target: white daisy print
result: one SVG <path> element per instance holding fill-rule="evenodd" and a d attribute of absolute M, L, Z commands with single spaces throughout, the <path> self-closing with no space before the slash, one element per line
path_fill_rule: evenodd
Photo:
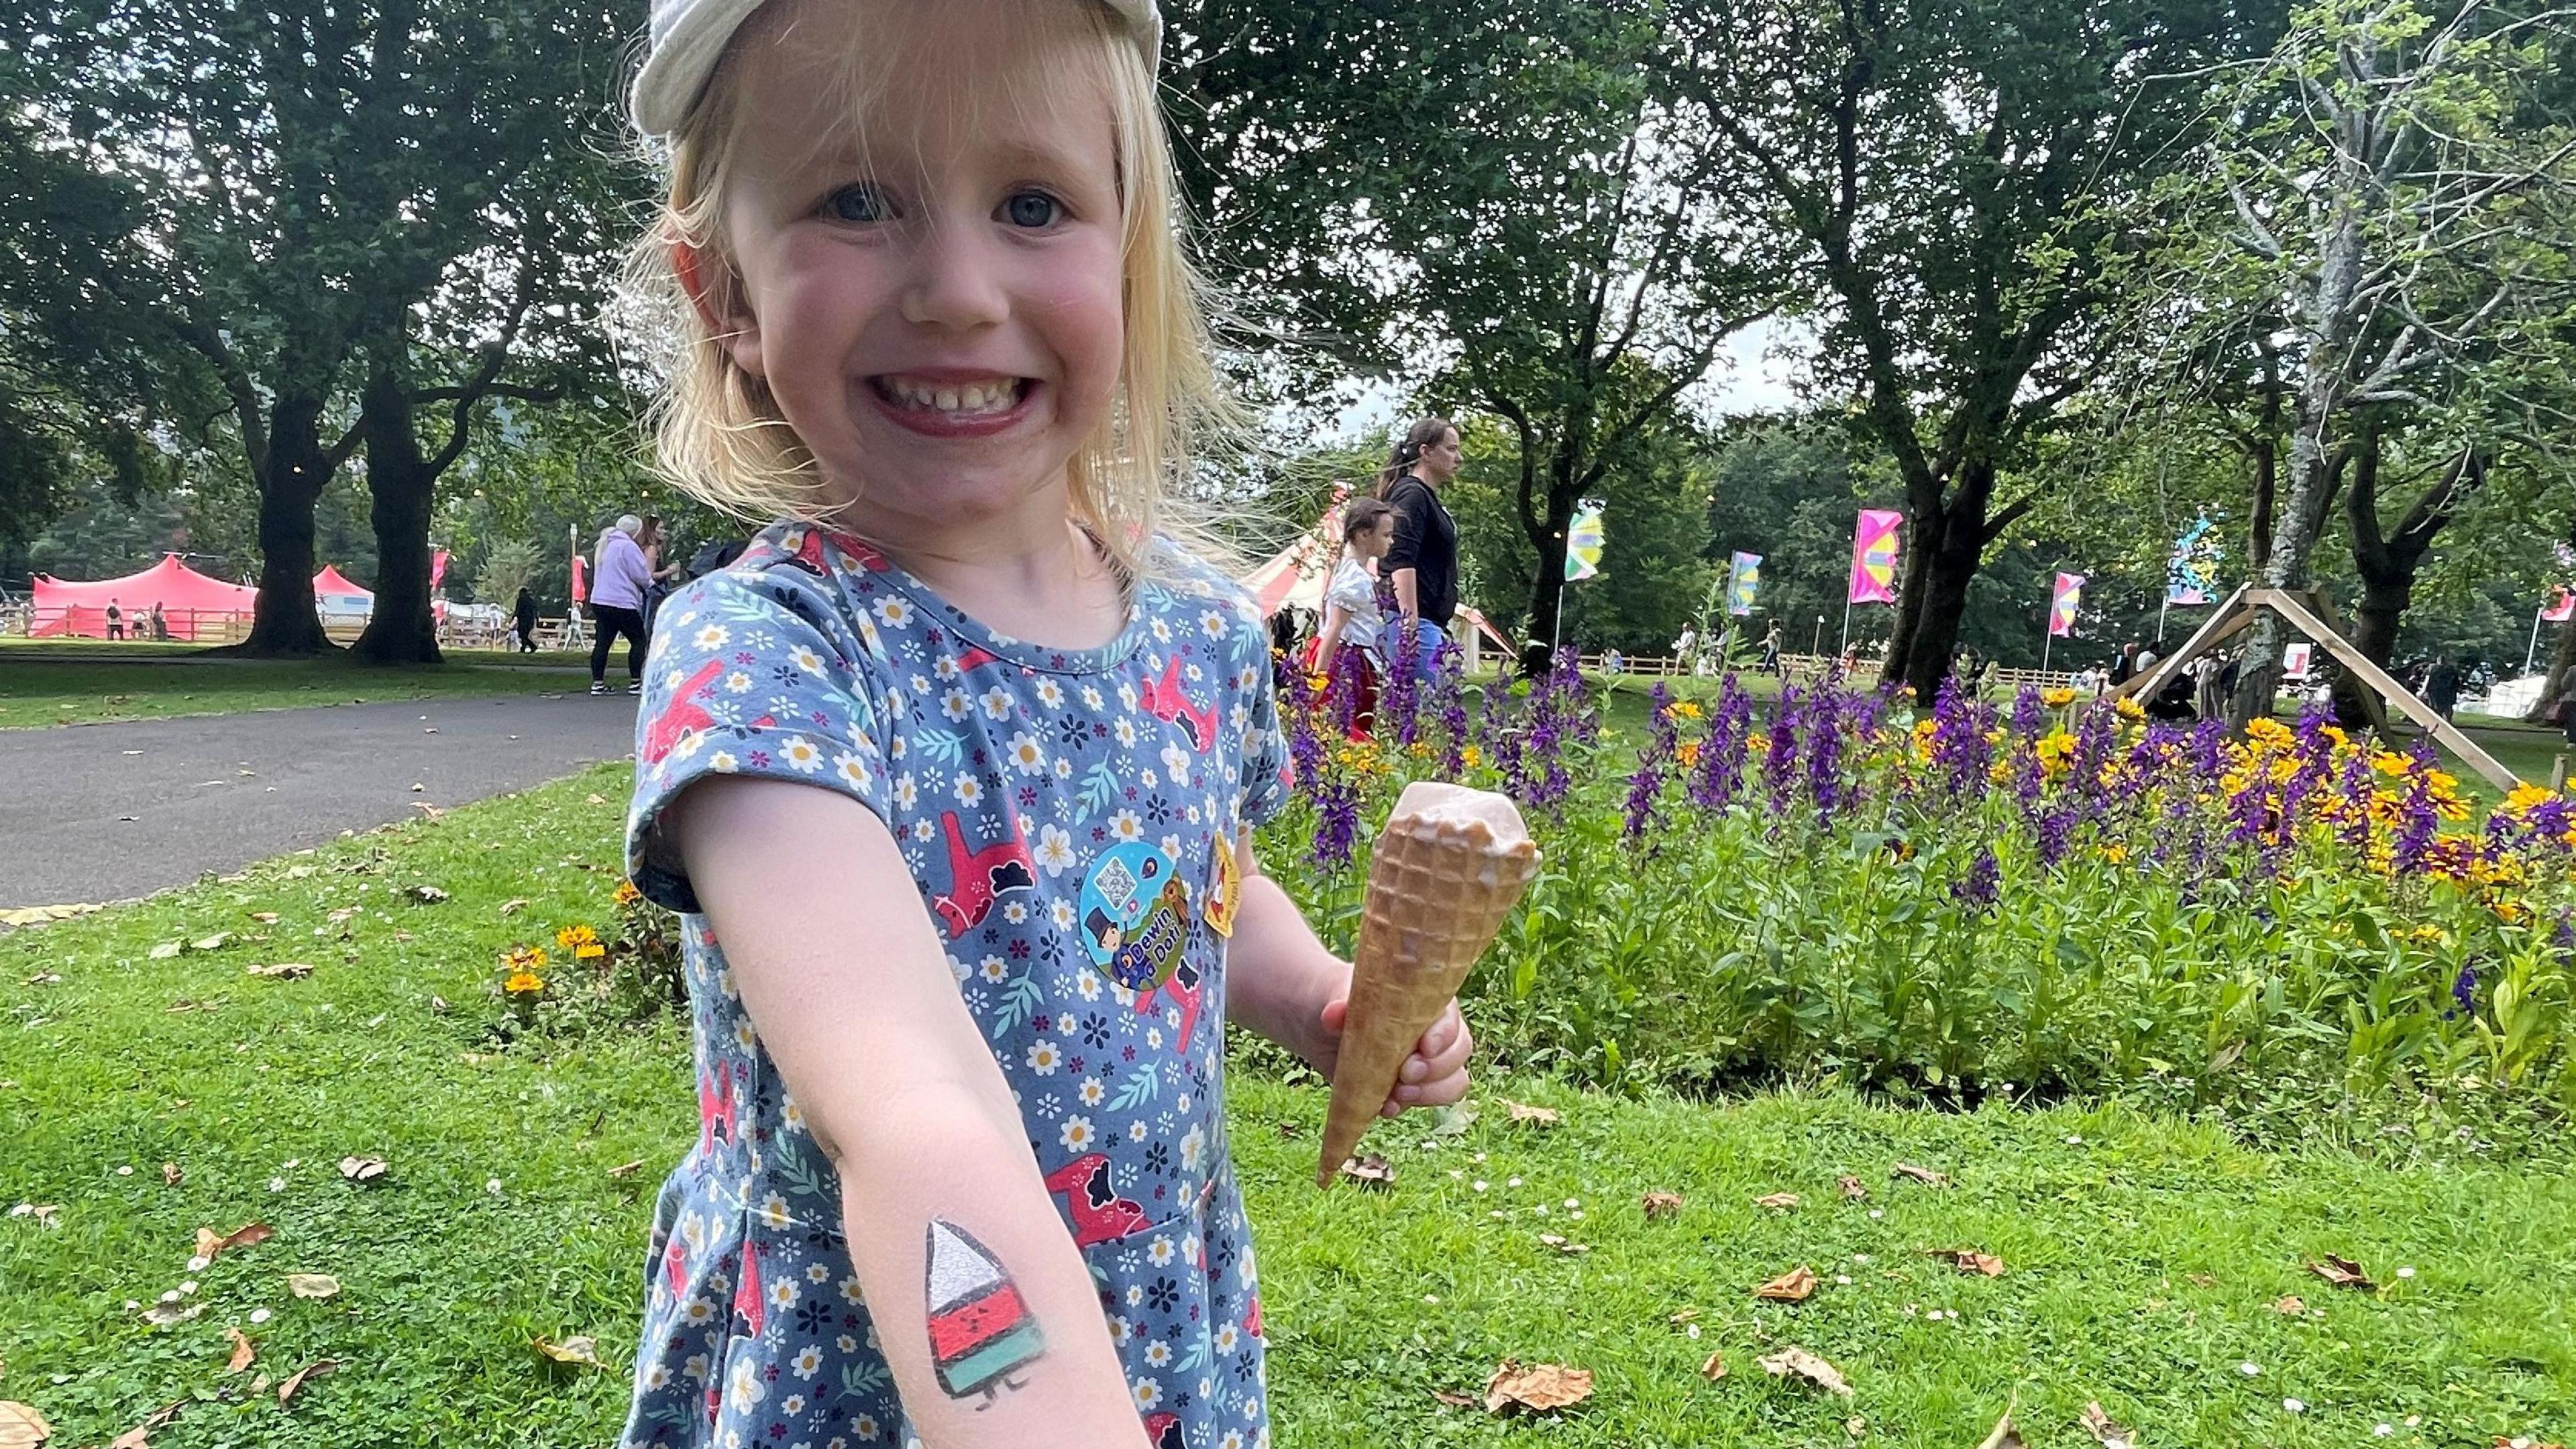
<path fill-rule="evenodd" d="M 1162 751 L 1160 757 L 1175 788 L 1186 788 L 1188 784 L 1188 755 L 1176 745 L 1166 745 Z"/>
<path fill-rule="evenodd" d="M 1077 917 L 1075 907 L 1070 900 L 1059 898 L 1050 904 L 1050 917 L 1052 923 L 1058 931 L 1072 931 Z"/>
<path fill-rule="evenodd" d="M 795 666 L 807 673 L 819 676 L 823 673 L 823 662 L 819 654 L 808 646 L 796 645 L 788 651 L 789 658 Z"/>
<path fill-rule="evenodd" d="M 698 630 L 693 639 L 694 647 L 703 652 L 710 652 L 724 648 L 730 639 L 729 631 L 721 624 L 709 623 Z"/>
<path fill-rule="evenodd" d="M 842 781 L 854 789 L 864 790 L 870 782 L 872 773 L 863 759 L 857 755 L 844 753 L 836 758 L 836 766 L 838 774 Z"/>
<path fill-rule="evenodd" d="M 1041 1039 L 1031 1045 L 1026 1056 L 1026 1062 L 1030 1070 L 1040 1076 L 1052 1076 L 1062 1063 L 1061 1049 L 1051 1040 Z"/>
<path fill-rule="evenodd" d="M 988 982 L 999 983 L 1005 980 L 1008 974 L 1007 964 L 999 954 L 983 957 L 978 969 L 983 978 Z"/>
<path fill-rule="evenodd" d="M 1093 1125 L 1087 1116 L 1075 1115 L 1067 1118 L 1060 1130 L 1060 1144 L 1069 1151 L 1081 1152 L 1089 1150 L 1097 1140 Z"/>
<path fill-rule="evenodd" d="M 999 686 L 993 686 L 980 697 L 980 703 L 986 718 L 996 721 L 1006 720 L 1010 717 L 1012 700 L 1008 692 Z"/>
<path fill-rule="evenodd" d="M 810 1380 L 817 1374 L 822 1366 L 824 1357 L 818 1345 L 809 1344 L 799 1351 L 791 1362 L 791 1368 L 799 1377 Z"/>
<path fill-rule="evenodd" d="M 724 686 L 728 693 L 740 694 L 748 692 L 753 687 L 753 680 L 747 672 L 736 670 L 726 676 Z"/>
<path fill-rule="evenodd" d="M 915 615 L 908 601 L 900 596 L 890 594 L 879 597 L 873 604 L 873 611 L 878 621 L 886 628 L 900 631 L 908 627 Z"/>
<path fill-rule="evenodd" d="M 1074 864 L 1073 840 L 1069 832 L 1051 823 L 1041 826 L 1035 857 L 1041 868 L 1050 876 L 1060 875 Z M 1072 909 L 1068 902 L 1058 901 L 1058 905 L 1068 912 Z"/>
<path fill-rule="evenodd" d="M 813 774 L 822 764 L 822 753 L 813 742 L 800 735 L 790 737 L 780 744 L 778 754 L 780 759 L 801 773 Z"/>
<path fill-rule="evenodd" d="M 1239 1340 L 1239 1331 L 1233 1322 L 1229 1321 L 1218 1325 L 1212 1336 L 1212 1346 L 1219 1354 L 1229 1354 L 1234 1351 Z"/>
<path fill-rule="evenodd" d="M 1194 1172 L 1198 1170 L 1205 1154 L 1206 1138 L 1203 1126 L 1194 1124 L 1181 1140 L 1180 1149 L 1182 1169 L 1186 1172 Z"/>
<path fill-rule="evenodd" d="M 1158 1381 L 1149 1377 L 1139 1377 L 1134 1383 L 1134 1398 L 1139 1410 L 1153 1410 L 1163 1399 L 1163 1391 Z"/>
<path fill-rule="evenodd" d="M 763 1200 L 759 1209 L 759 1217 L 764 1226 L 775 1229 L 787 1227 L 791 1221 L 787 1203 L 781 1195 L 772 1193 Z"/>
<path fill-rule="evenodd" d="M 1227 627 L 1223 618 L 1214 609 L 1203 613 L 1201 622 L 1203 631 L 1210 640 L 1220 639 L 1224 636 Z"/>
<path fill-rule="evenodd" d="M 1113 725 L 1113 733 L 1122 747 L 1131 748 L 1135 745 L 1138 735 L 1133 719 L 1122 715 Z"/>
<path fill-rule="evenodd" d="M 1106 1097 L 1105 1085 L 1097 1076 L 1085 1079 L 1077 1091 L 1077 1097 L 1085 1107 L 1097 1107 Z"/>
<path fill-rule="evenodd" d="M 1101 986 L 1101 978 L 1094 972 L 1088 969 L 1079 971 L 1075 979 L 1075 990 L 1084 1001 L 1094 1001 L 1099 997 Z"/>
<path fill-rule="evenodd" d="M 1168 1367 L 1173 1357 L 1169 1344 L 1161 1340 L 1153 1340 L 1146 1346 L 1144 1357 L 1149 1366 L 1159 1368 Z"/>
<path fill-rule="evenodd" d="M 1041 678 L 1036 685 L 1035 694 L 1039 703 L 1050 710 L 1061 705 L 1064 695 L 1062 688 L 1051 678 Z"/>
<path fill-rule="evenodd" d="M 971 774 L 960 773 L 955 779 L 953 793 L 960 804 L 971 807 L 979 804 L 983 797 L 984 789 L 981 781 Z"/>
<path fill-rule="evenodd" d="M 1008 759 L 1022 774 L 1034 775 L 1041 773 L 1046 768 L 1046 757 L 1043 749 L 1037 740 L 1025 731 L 1014 734 L 1007 748 Z"/>
<path fill-rule="evenodd" d="M 900 810 L 909 811 L 916 806 L 918 798 L 918 785 L 915 777 L 908 772 L 898 776 L 894 784 L 893 792 L 895 803 Z"/>
<path fill-rule="evenodd" d="M 1085 684 L 1080 691 L 1085 708 L 1094 713 L 1100 712 L 1104 703 L 1102 695 L 1095 685 Z"/>
<path fill-rule="evenodd" d="M 1172 1239 L 1167 1236 L 1158 1235 L 1147 1248 L 1147 1259 L 1154 1267 L 1168 1267 L 1176 1256 L 1177 1251 Z"/>
<path fill-rule="evenodd" d="M 951 689 L 941 697 L 941 707 L 943 714 L 952 721 L 963 721 L 972 711 L 972 701 L 963 689 Z"/>
<path fill-rule="evenodd" d="M 1122 809 L 1111 818 L 1108 828 L 1113 835 L 1123 842 L 1132 842 L 1141 838 L 1143 827 L 1141 818 L 1131 809 Z"/>
<path fill-rule="evenodd" d="M 729 773 L 737 770 L 739 762 L 736 757 L 729 752 L 719 751 L 710 757 L 709 764 L 710 769 L 719 773 Z"/>
<path fill-rule="evenodd" d="M 1072 761 L 1069 756 L 1058 755 L 1053 762 L 1053 770 L 1058 779 L 1070 779 L 1074 772 Z"/>

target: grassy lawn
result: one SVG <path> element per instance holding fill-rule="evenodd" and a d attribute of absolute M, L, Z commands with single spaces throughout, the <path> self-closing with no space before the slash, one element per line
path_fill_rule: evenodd
<path fill-rule="evenodd" d="M 97 660 L 95 644 L 83 658 L 62 658 L 59 651 L 17 645 L 0 651 L 0 729 L 339 704 L 566 691 L 587 688 L 585 662 L 569 654 L 528 656 L 542 665 L 503 663 L 514 656 L 458 652 L 444 665 L 425 668 L 378 668 L 337 655 L 309 661 L 251 661 L 190 655 L 182 645 L 115 646 L 149 652 L 133 659 Z"/>
<path fill-rule="evenodd" d="M 1842 1446 L 1857 1442 L 1967 1449 L 2011 1403 L 2033 1445 L 2090 1445 L 2075 1419 L 2095 1399 L 2150 1445 L 2489 1445 L 2496 1434 L 2564 1441 L 2576 1428 L 2576 1189 L 2559 1162 L 2493 1162 L 2437 1142 L 2410 1166 L 2243 1150 L 2215 1129 L 2105 1108 L 1945 1115 L 1891 1111 L 1841 1095 L 1774 1095 L 1723 1107 L 1578 1094 L 1542 1082 L 1486 1083 L 1475 1119 L 1440 1137 L 1423 1113 L 1377 1133 L 1398 1174 L 1391 1190 L 1316 1192 L 1310 1171 L 1323 1093 L 1247 1070 L 1232 1083 L 1232 1136 L 1261 1247 L 1280 1443 Z M 525 795 L 463 808 L 100 915 L 0 937 L 0 1212 L 0 1252 L 0 1395 L 43 1410 L 63 1444 L 99 1444 L 184 1400 L 153 1446 L 404 1444 L 602 1445 L 622 1420 L 652 1192 L 695 1135 L 685 1025 L 670 1016 L 503 1044 L 495 956 L 577 922 L 608 928 L 623 770 L 605 767 Z M 1477 1391 L 1503 1357 L 1592 1369 L 1592 1399 L 1540 1428 L 1434 1398 Z M 1829 1358 L 1857 1391 L 1848 1401 L 1766 1377 L 1756 1357 L 1792 1343 Z M 257 1221 L 276 1235 L 191 1271 L 192 1234 Z M 1753 1286 L 1804 1264 L 1822 1281 L 1804 1304 L 1756 1303 Z M 549 1365 L 529 1344 L 588 1334 L 608 1370 Z M 2333 1289 L 2304 1266 L 2328 1252 L 2359 1261 L 2383 1287 Z M 1968 1276 L 1927 1253 L 1968 1247 L 2002 1258 L 2001 1277 Z M 287 1406 L 252 1385 L 332 1360 Z M 291 1296 L 286 1273 L 330 1273 L 341 1291 L 324 1301 Z M 1504 1095 L 1559 1109 L 1560 1126 L 1515 1125 Z M 196 1316 L 156 1329 L 140 1313 L 170 1291 Z M 384 1177 L 357 1185 L 333 1165 L 349 1154 L 385 1159 Z M 258 1362 L 227 1376 L 228 1326 L 248 1334 Z M 1645 1192 L 1680 1193 L 1678 1216 L 1648 1221 Z M 309 963 L 305 979 L 252 978 L 250 965 Z M 1948 1187 L 1891 1177 L 1900 1161 L 1949 1175 Z M 227 938 L 156 959 L 155 945 Z"/>

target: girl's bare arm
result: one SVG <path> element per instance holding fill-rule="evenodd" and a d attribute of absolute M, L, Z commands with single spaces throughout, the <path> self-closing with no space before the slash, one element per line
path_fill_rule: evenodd
<path fill-rule="evenodd" d="M 711 779 L 690 788 L 672 808 L 669 827 L 761 1040 L 843 1183 L 843 1224 L 863 1295 L 905 1406 L 930 1449 L 1010 1449 L 1031 1444 L 1137 1449 L 1147 1442 L 1089 1272 L 1045 1188 L 1007 1082 L 961 999 L 936 932 L 888 828 L 862 804 L 824 790 L 779 781 Z M 934 1261 L 958 1263 L 961 1246 L 998 1264 L 1018 1302 L 989 1303 L 973 1323 L 928 1313 Z M 1027 1331 L 996 1334 L 1017 1310 Z"/>

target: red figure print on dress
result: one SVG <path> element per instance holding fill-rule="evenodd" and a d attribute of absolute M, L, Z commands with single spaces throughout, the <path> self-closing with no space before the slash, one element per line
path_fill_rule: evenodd
<path fill-rule="evenodd" d="M 699 1082 L 699 1104 L 701 1116 L 701 1151 L 710 1150 L 717 1142 L 716 1128 L 720 1123 L 724 1129 L 722 1141 L 728 1145 L 740 1139 L 734 1085 L 730 1062 L 719 1062 L 712 1077 L 702 1073 Z"/>
<path fill-rule="evenodd" d="M 1052 1193 L 1064 1197 L 1073 1226 L 1076 1247 L 1088 1247 L 1125 1238 L 1151 1225 L 1141 1204 L 1117 1196 L 1112 1183 L 1109 1157 L 1103 1153 L 1090 1153 L 1075 1159 L 1046 1178 L 1043 1185 Z"/>
<path fill-rule="evenodd" d="M 643 742 L 642 754 L 646 765 L 660 765 L 688 734 L 714 728 L 715 720 L 696 700 L 708 690 L 723 667 L 722 661 L 711 659 L 694 672 L 672 695 L 667 705 L 647 726 Z"/>
<path fill-rule="evenodd" d="M 946 924 L 951 940 L 961 938 L 986 920 L 1000 896 L 1036 888 L 1036 865 L 1016 816 L 1010 817 L 1011 837 L 974 852 L 968 850 L 957 814 L 944 811 L 942 817 L 952 879 L 950 892 L 932 896 L 932 908 Z"/>
<path fill-rule="evenodd" d="M 1203 992 L 1201 972 L 1183 956 L 1171 978 L 1162 984 L 1144 988 L 1138 995 L 1136 1009 L 1142 1015 L 1157 1015 L 1155 1003 L 1159 992 L 1168 1000 L 1177 1003 L 1180 1011 L 1177 1048 L 1186 1051 L 1200 1013 Z"/>
<path fill-rule="evenodd" d="M 1160 679 L 1147 681 L 1142 692 L 1141 705 L 1158 720 L 1179 725 L 1190 738 L 1193 748 L 1203 753 L 1209 749 L 1216 737 L 1218 718 L 1215 707 L 1198 707 L 1191 704 L 1182 688 L 1180 659 L 1176 655 L 1169 660 Z"/>

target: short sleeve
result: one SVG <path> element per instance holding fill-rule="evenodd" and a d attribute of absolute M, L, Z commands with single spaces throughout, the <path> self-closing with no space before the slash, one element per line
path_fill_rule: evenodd
<path fill-rule="evenodd" d="M 625 834 L 628 874 L 645 897 L 676 911 L 701 909 L 672 842 L 661 828 L 667 806 L 691 785 L 712 774 L 788 780 L 845 794 L 885 819 L 890 816 L 890 788 L 873 710 L 856 669 L 863 652 L 830 584 L 783 567 L 719 571 L 692 582 L 666 602 L 657 615 L 636 736 L 635 785 Z"/>
<path fill-rule="evenodd" d="M 1254 631 L 1253 664 L 1246 669 L 1251 677 L 1250 704 L 1240 771 L 1240 819 L 1245 826 L 1256 827 L 1276 818 L 1288 805 L 1293 785 L 1293 771 L 1278 712 L 1274 672 L 1268 666 L 1268 656 L 1258 631 Z"/>

